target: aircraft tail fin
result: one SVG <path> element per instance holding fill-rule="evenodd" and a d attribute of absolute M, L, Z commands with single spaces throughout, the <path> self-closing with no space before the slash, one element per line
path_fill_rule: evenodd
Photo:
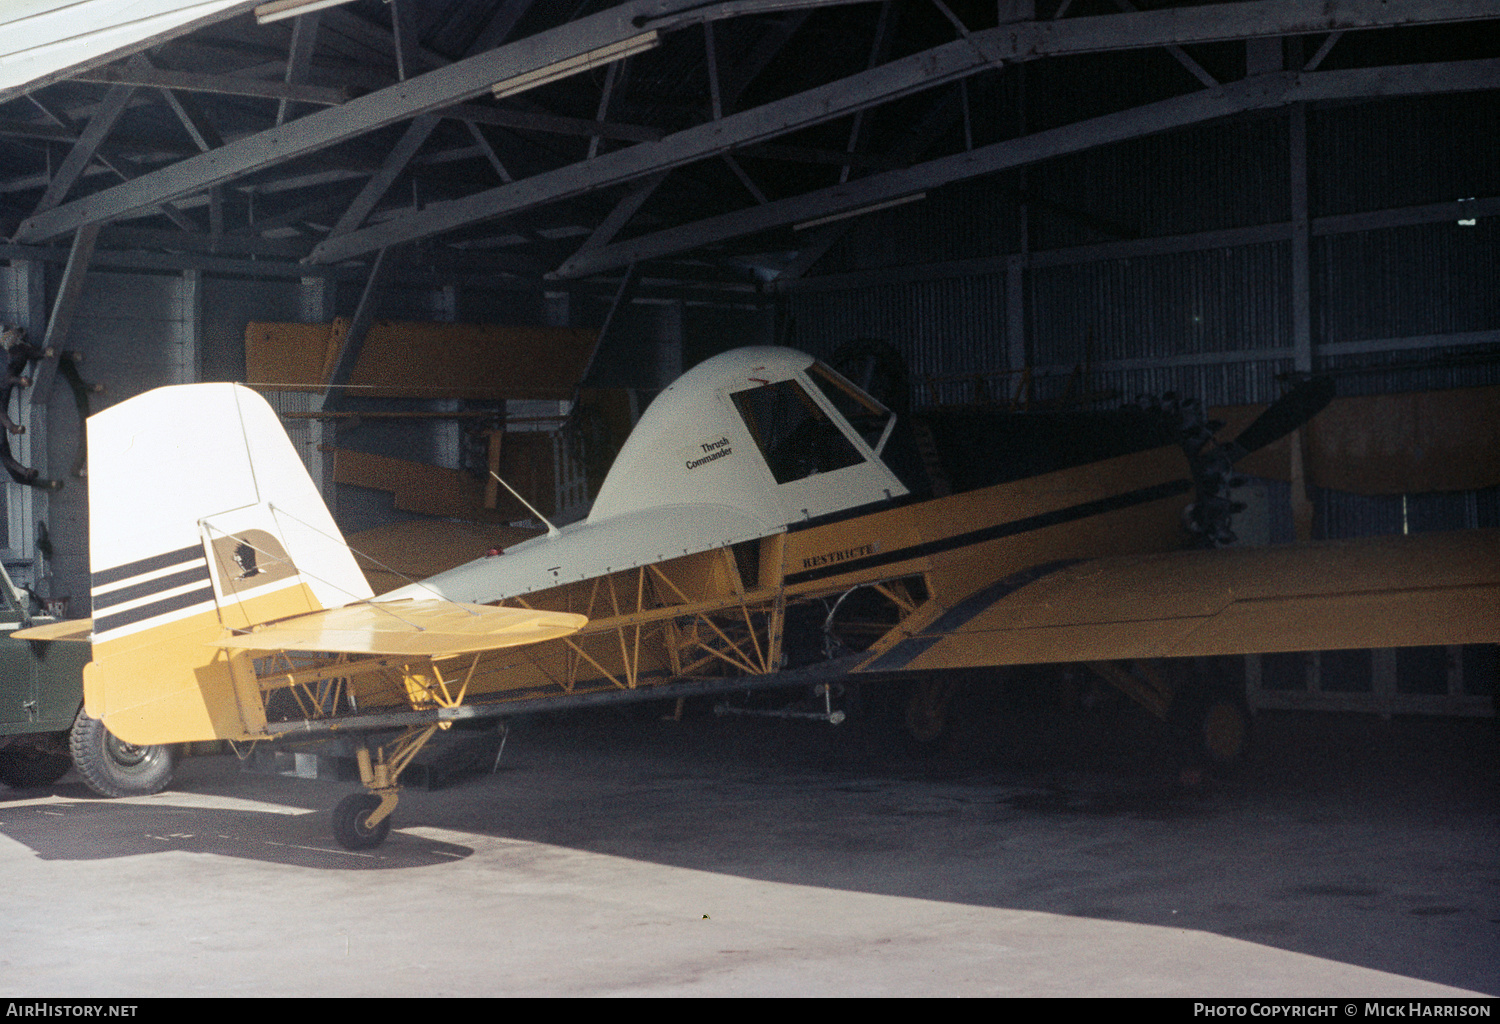
<path fill-rule="evenodd" d="M 236 656 L 212 644 L 227 632 L 243 631 L 272 620 L 369 598 L 372 593 L 273 410 L 258 394 L 235 384 L 201 384 L 158 389 L 105 410 L 89 419 L 90 550 L 94 659 L 85 676 L 85 706 L 123 740 L 141 744 L 244 735 L 248 724 L 242 716 L 260 701 L 237 701 L 229 663 Z"/>

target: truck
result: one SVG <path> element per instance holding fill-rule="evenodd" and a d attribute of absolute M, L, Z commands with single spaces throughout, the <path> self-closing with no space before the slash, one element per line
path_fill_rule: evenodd
<path fill-rule="evenodd" d="M 40 612 L 40 602 L 28 591 L 16 587 L 7 571 L 0 564 L 0 783 L 21 789 L 51 786 L 74 767 L 87 785 L 103 797 L 142 796 L 160 791 L 171 781 L 176 751 L 168 745 L 143 746 L 126 743 L 111 734 L 99 720 L 90 717 L 83 705 L 82 670 L 91 657 L 91 645 L 79 642 L 24 640 L 13 636 L 19 630 L 56 621 Z"/>

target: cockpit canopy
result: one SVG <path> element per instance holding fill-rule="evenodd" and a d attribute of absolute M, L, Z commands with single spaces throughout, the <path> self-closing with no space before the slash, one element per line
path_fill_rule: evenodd
<path fill-rule="evenodd" d="M 880 458 L 895 425 L 892 413 L 813 357 L 787 348 L 738 349 L 700 363 L 659 395 L 640 419 L 613 464 L 586 520 L 515 546 L 499 558 L 480 559 L 384 596 L 381 600 L 438 595 L 453 600 L 484 603 L 778 533 L 798 523 L 906 495 L 908 491 Z"/>
<path fill-rule="evenodd" d="M 906 494 L 906 489 L 879 458 L 896 421 L 892 413 L 827 366 L 793 349 L 762 347 L 735 350 L 713 358 L 692 369 L 658 397 L 638 423 L 610 471 L 588 519 L 594 522 L 653 506 L 706 503 L 731 505 L 754 513 L 769 526 L 777 527 Z"/>

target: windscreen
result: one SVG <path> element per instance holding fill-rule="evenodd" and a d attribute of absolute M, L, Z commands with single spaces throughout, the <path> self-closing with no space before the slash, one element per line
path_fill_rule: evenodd
<path fill-rule="evenodd" d="M 859 464 L 863 459 L 853 445 L 795 380 L 786 380 L 733 393 L 731 396 L 778 484 Z"/>

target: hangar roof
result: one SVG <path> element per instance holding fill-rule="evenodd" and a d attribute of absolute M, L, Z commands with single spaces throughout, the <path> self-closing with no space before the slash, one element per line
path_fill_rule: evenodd
<path fill-rule="evenodd" d="M 368 276 L 384 251 L 394 267 L 456 281 L 488 277 L 544 289 L 564 280 L 630 281 L 629 269 L 649 266 L 652 279 L 744 290 L 806 273 L 860 214 L 922 199 L 936 190 L 1110 142 L 1289 105 L 1496 88 L 1500 70 L 1498 19 L 1492 0 L 1252 0 L 1214 3 L 1137 0 L 382 0 L 238 2 L 31 0 L 10 9 L 0 62 L 0 152 L 0 255 L 60 260 L 81 239 L 117 265 L 273 276 Z M 1113 228 L 1086 208 L 1060 210 L 1108 236 Z M 80 41 L 79 25 L 110 29 Z M 258 18 L 288 4 L 292 17 Z"/>

